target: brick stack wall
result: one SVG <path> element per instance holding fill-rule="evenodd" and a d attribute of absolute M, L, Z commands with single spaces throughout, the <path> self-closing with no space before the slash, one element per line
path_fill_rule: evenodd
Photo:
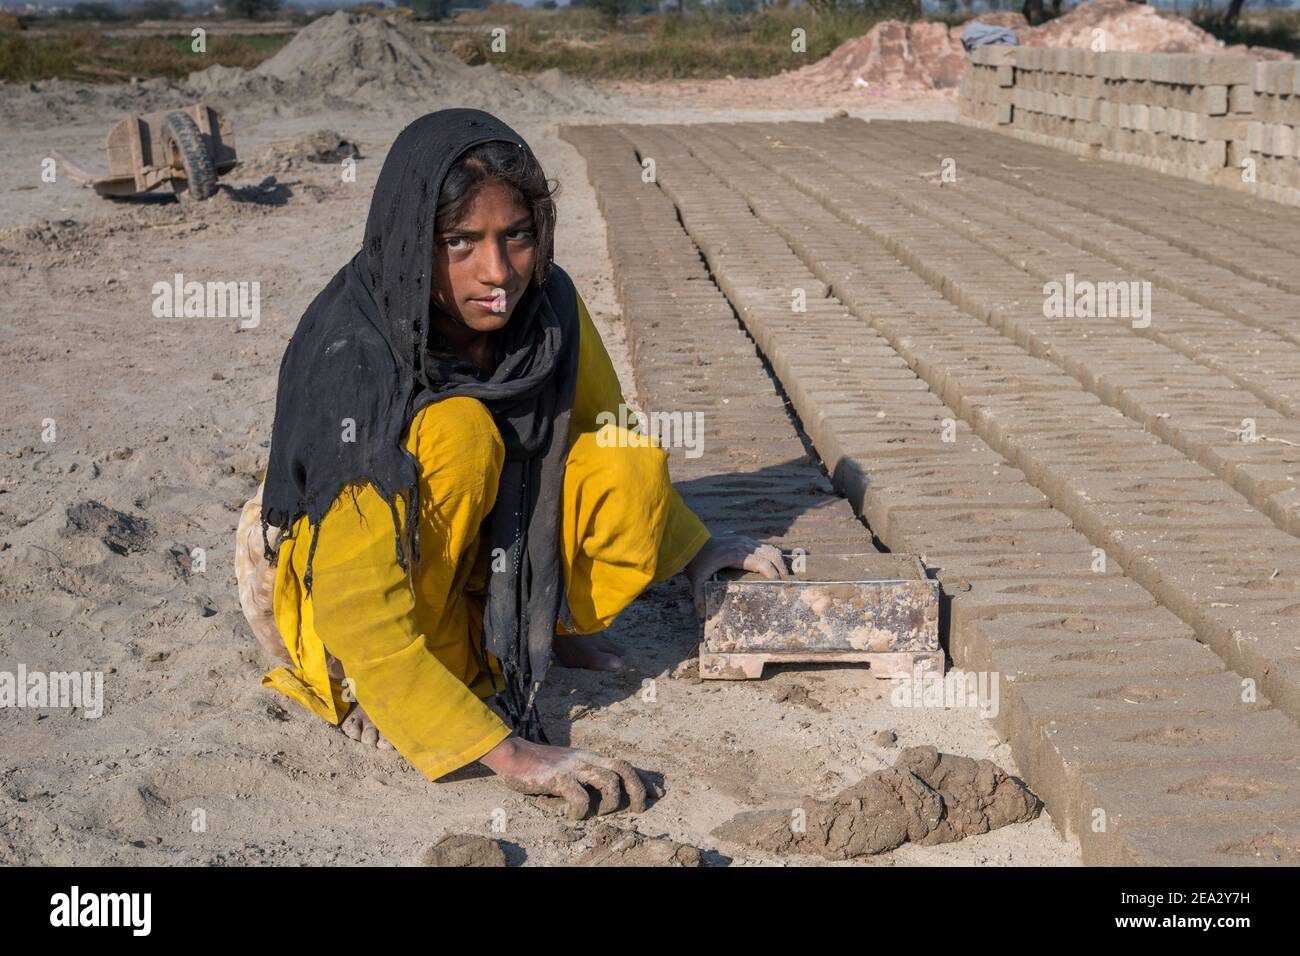
<path fill-rule="evenodd" d="M 1300 65 L 1294 62 L 1258 62 L 1245 57 L 1187 54 L 1100 53 L 1071 49 L 989 46 L 975 49 L 969 58 L 959 92 L 959 113 L 966 123 L 1003 130 L 1028 141 L 1064 149 L 1080 155 L 1132 164 L 1159 172 L 1250 192 L 1262 198 L 1291 205 L 1300 203 Z"/>

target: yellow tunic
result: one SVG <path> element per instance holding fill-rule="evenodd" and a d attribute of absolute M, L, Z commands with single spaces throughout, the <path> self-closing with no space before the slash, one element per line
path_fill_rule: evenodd
<path fill-rule="evenodd" d="M 280 546 L 274 593 L 275 621 L 293 664 L 272 670 L 262 680 L 337 725 L 356 699 L 394 748 L 432 780 L 480 758 L 509 734 L 509 727 L 480 699 L 491 694 L 490 678 L 478 660 L 484 587 L 489 557 L 478 530 L 494 502 L 505 449 L 488 410 L 474 398 L 456 397 L 425 407 L 413 419 L 404 442 L 420 466 L 420 566 L 416 569 L 414 597 L 397 559 L 391 508 L 369 484 L 344 490 L 319 525 L 310 597 L 302 585 L 311 533 L 304 517 Z M 564 484 L 561 547 L 569 606 L 578 634 L 603 630 L 646 586 L 678 574 L 710 536 L 670 484 L 666 451 L 596 419 L 600 412 L 617 413 L 623 398 L 614 368 L 580 297 L 581 333 L 579 367 Z M 328 674 L 326 649 L 344 664 L 348 688 Z"/>

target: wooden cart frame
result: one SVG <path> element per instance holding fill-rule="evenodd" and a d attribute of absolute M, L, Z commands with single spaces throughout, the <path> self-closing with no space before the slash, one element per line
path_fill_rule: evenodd
<path fill-rule="evenodd" d="M 131 116 L 114 125 L 107 136 L 108 176 L 96 176 L 75 165 L 57 152 L 52 153 L 74 180 L 92 188 L 101 196 L 118 197 L 141 194 L 168 183 L 182 201 L 204 199 L 216 192 L 216 178 L 238 165 L 233 127 L 224 115 L 203 103 L 195 103 L 183 109 Z"/>

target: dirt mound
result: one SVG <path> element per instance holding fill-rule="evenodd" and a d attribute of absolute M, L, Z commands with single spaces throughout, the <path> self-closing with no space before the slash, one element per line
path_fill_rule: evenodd
<path fill-rule="evenodd" d="M 1075 7 L 1064 15 L 1035 28 L 1016 32 L 1023 46 L 1093 49 L 1098 30 L 1103 31 L 1106 51 L 1117 52 L 1207 53 L 1220 52 L 1222 48 L 1218 40 L 1185 18 L 1161 15 L 1153 6 L 1131 3 L 1126 0 L 1092 0 Z"/>
<path fill-rule="evenodd" d="M 1037 817 L 1042 804 L 1029 790 L 990 761 L 941 753 L 931 746 L 904 749 L 893 767 L 876 772 L 826 802 L 807 798 L 794 810 L 764 810 L 743 812 L 712 832 L 720 839 L 752 846 L 776 854 L 817 854 L 829 859 L 844 859 L 887 852 L 908 841 L 928 846 L 951 842 Z"/>
<path fill-rule="evenodd" d="M 1016 31 L 1023 46 L 1093 49 L 1095 40 L 1104 35 L 1105 50 L 1113 52 L 1185 53 L 1248 55 L 1257 59 L 1273 60 L 1292 59 L 1292 55 L 1280 50 L 1242 45 L 1225 46 L 1216 38 L 1190 21 L 1175 14 L 1165 14 L 1148 5 L 1132 3 L 1127 0 L 1091 0 L 1074 7 L 1066 14 L 1038 27 Z"/>
<path fill-rule="evenodd" d="M 336 102 L 407 111 L 413 102 L 432 108 L 465 106 L 525 113 L 544 113 L 558 110 L 603 111 L 612 107 L 610 98 L 554 71 L 534 80 L 503 73 L 491 65 L 469 66 L 434 40 L 419 25 L 404 18 L 338 12 L 310 23 L 273 57 L 251 70 L 216 66 L 189 75 L 186 85 L 196 93 L 239 101 L 252 99 L 330 104 Z"/>
<path fill-rule="evenodd" d="M 189 75 L 188 86 L 202 92 L 270 89 L 304 95 L 330 96 L 349 101 L 375 101 L 392 96 L 404 98 L 411 95 L 435 96 L 468 83 L 467 67 L 416 26 L 401 19 L 338 12 L 310 23 L 273 57 L 251 70 L 218 66 Z"/>
<path fill-rule="evenodd" d="M 877 24 L 866 34 L 843 43 L 822 60 L 789 74 L 788 79 L 799 84 L 822 88 L 839 89 L 857 88 L 882 91 L 950 89 L 959 83 L 964 64 L 964 50 L 959 39 L 964 25 L 951 27 L 939 22 L 909 22 L 886 20 Z M 1018 33 L 1029 26 L 1021 13 L 996 12 L 979 16 L 981 22 L 1006 27 Z"/>
<path fill-rule="evenodd" d="M 465 66 L 418 27 L 402 19 L 350 14 L 339 11 L 315 21 L 301 31 L 277 54 L 257 67 L 253 72 L 293 85 L 308 85 L 344 98 L 369 88 L 422 88 L 424 92 L 432 92 L 449 79 L 462 77 Z"/>
<path fill-rule="evenodd" d="M 877 24 L 866 34 L 843 43 L 822 60 L 782 76 L 780 81 L 795 84 L 808 94 L 859 89 L 868 95 L 956 88 L 966 59 L 959 37 L 966 24 L 950 27 L 941 23 L 886 20 Z M 978 21 L 1011 29 L 1024 46 L 1092 49 L 1102 30 L 1107 51 L 1141 52 L 1241 53 L 1264 59 L 1290 58 L 1288 54 L 1262 48 L 1227 47 L 1187 19 L 1159 13 L 1154 7 L 1121 0 L 1094 0 L 1078 5 L 1065 15 L 1038 27 L 1030 27 L 1021 13 L 996 12 L 979 15 Z"/>
<path fill-rule="evenodd" d="M 959 38 L 960 31 L 941 23 L 887 20 L 876 24 L 866 35 L 844 42 L 825 58 L 788 75 L 789 80 L 803 85 L 841 89 L 866 85 L 865 89 L 941 89 L 957 86 L 963 66 L 963 50 Z"/>

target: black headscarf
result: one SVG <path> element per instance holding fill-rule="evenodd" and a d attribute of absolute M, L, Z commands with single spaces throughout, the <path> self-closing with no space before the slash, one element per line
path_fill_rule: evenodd
<path fill-rule="evenodd" d="M 506 688 L 497 695 L 516 729 L 530 739 L 546 740 L 535 714 L 534 697 L 547 668 L 557 619 L 569 620 L 559 548 L 562 490 L 579 343 L 576 289 L 565 272 L 548 260 L 543 281 L 531 280 L 505 327 L 496 333 L 499 365 L 491 376 L 450 353 L 430 331 L 429 313 L 435 217 L 442 185 L 453 164 L 467 150 L 484 142 L 505 141 L 530 150 L 520 135 L 490 114 L 472 109 L 447 109 L 420 117 L 397 136 L 384 164 L 371 202 L 363 248 L 337 273 L 307 309 L 286 350 L 281 367 L 263 506 L 263 530 L 272 525 L 288 531 L 305 514 L 312 534 L 304 583 L 310 593 L 312 560 L 325 514 L 344 488 L 368 482 L 388 501 L 395 522 L 395 557 L 413 583 L 412 565 L 419 563 L 419 479 L 417 462 L 402 443 L 415 412 L 427 405 L 456 395 L 477 398 L 490 410 L 507 449 L 496 502 L 483 527 L 485 544 L 505 561 L 497 561 L 488 581 L 482 647 L 501 662 Z M 403 534 L 395 502 L 403 497 L 407 519 Z"/>

